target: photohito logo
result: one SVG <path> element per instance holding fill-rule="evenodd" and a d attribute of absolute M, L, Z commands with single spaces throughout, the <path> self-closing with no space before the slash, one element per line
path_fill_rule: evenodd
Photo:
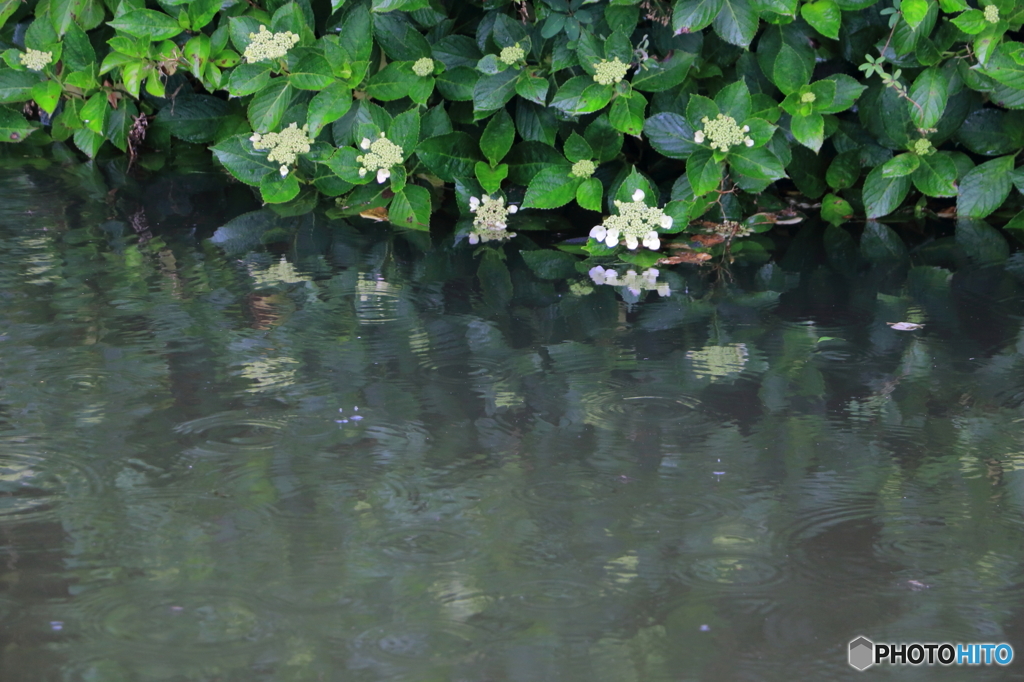
<path fill-rule="evenodd" d="M 970 644 L 934 643 L 885 644 L 875 643 L 862 635 L 849 642 L 848 661 L 851 666 L 862 671 L 873 665 L 887 662 L 891 665 L 935 665 L 1009 665 L 1013 659 L 1013 648 L 1005 643 L 974 643 Z"/>

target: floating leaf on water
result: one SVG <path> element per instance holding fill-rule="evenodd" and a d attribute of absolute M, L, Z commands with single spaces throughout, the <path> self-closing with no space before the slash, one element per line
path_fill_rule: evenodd
<path fill-rule="evenodd" d="M 901 322 L 895 323 L 890 322 L 886 323 L 894 330 L 903 331 L 912 331 L 922 329 L 924 325 L 915 323 L 905 322 Z"/>

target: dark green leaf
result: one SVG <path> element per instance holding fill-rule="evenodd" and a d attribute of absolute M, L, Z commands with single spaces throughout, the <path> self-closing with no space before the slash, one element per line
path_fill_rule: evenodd
<path fill-rule="evenodd" d="M 30 135 L 36 129 L 36 125 L 27 121 L 20 113 L 7 107 L 0 106 L 0 141 L 7 142 L 20 142 Z M 100 145 L 103 140 L 100 136 Z"/>
<path fill-rule="evenodd" d="M 511 148 L 515 135 L 515 126 L 508 113 L 503 108 L 489 120 L 480 138 L 480 150 L 492 165 L 502 160 Z"/>
<path fill-rule="evenodd" d="M 310 136 L 315 138 L 323 127 L 339 119 L 348 112 L 352 104 L 352 97 L 351 90 L 343 83 L 336 81 L 322 91 L 318 93 L 313 97 L 308 106 L 307 121 Z"/>
<path fill-rule="evenodd" d="M 279 174 L 279 164 L 267 160 L 267 152 L 258 152 L 253 149 L 248 135 L 241 134 L 230 137 L 211 148 L 218 161 L 237 179 L 249 185 L 258 186 L 263 176 L 271 172 Z"/>
<path fill-rule="evenodd" d="M 675 33 L 696 33 L 711 25 L 712 21 L 717 17 L 723 6 L 723 0 L 676 0 L 672 15 L 672 28 Z"/>
<path fill-rule="evenodd" d="M 575 198 L 577 187 L 581 184 L 581 179 L 570 176 L 565 166 L 546 167 L 535 175 L 529 184 L 523 203 L 523 208 L 534 208 L 551 209 L 560 207 L 570 202 Z"/>
<path fill-rule="evenodd" d="M 474 86 L 473 99 L 474 114 L 478 119 L 492 112 L 501 108 L 514 96 L 518 72 L 514 69 L 508 69 L 497 74 L 481 76 Z"/>
<path fill-rule="evenodd" d="M 852 206 L 844 199 L 833 194 L 826 194 L 822 199 L 821 218 L 834 225 L 838 225 L 853 217 L 854 212 Z"/>
<path fill-rule="evenodd" d="M 335 80 L 332 67 L 324 56 L 317 52 L 310 52 L 302 58 L 288 76 L 289 83 L 296 89 L 319 91 L 329 86 Z"/>
<path fill-rule="evenodd" d="M 456 177 L 468 177 L 473 175 L 475 163 L 481 159 L 477 146 L 472 137 L 464 132 L 455 132 L 422 140 L 417 150 L 417 156 L 430 171 L 446 182 L 455 182 Z"/>
<path fill-rule="evenodd" d="M 300 187 L 294 173 L 290 173 L 282 177 L 279 172 L 265 174 L 260 181 L 259 188 L 263 201 L 268 204 L 274 204 L 285 203 L 292 200 L 298 195 Z"/>
<path fill-rule="evenodd" d="M 518 78 L 516 85 L 516 91 L 519 96 L 543 106 L 547 105 L 547 96 L 550 84 L 547 78 L 534 75 L 532 71 L 526 69 Z"/>
<path fill-rule="evenodd" d="M 232 96 L 239 97 L 255 93 L 262 89 L 271 81 L 271 65 L 265 61 L 257 63 L 242 63 L 233 69 L 228 80 L 227 89 Z"/>
<path fill-rule="evenodd" d="M 596 84 L 591 76 L 577 76 L 565 82 L 558 90 L 550 102 L 550 106 L 558 109 L 569 115 L 578 115 L 595 112 L 606 106 L 611 99 L 613 92 L 612 86 L 603 86 Z"/>
<path fill-rule="evenodd" d="M 403 158 L 408 159 L 415 150 L 420 138 L 420 112 L 415 109 L 410 109 L 394 117 L 392 121 L 385 132 L 388 138 L 403 149 Z"/>
<path fill-rule="evenodd" d="M 573 132 L 566 141 L 563 152 L 569 161 L 574 163 L 581 160 L 589 160 L 594 158 L 594 153 L 593 149 L 587 141 L 577 133 Z"/>
<path fill-rule="evenodd" d="M 948 100 L 948 76 L 935 66 L 920 73 L 910 88 L 908 95 L 913 102 L 907 104 L 912 119 L 918 128 L 933 128 L 942 116 Z"/>
<path fill-rule="evenodd" d="M 729 164 L 732 169 L 746 176 L 760 181 L 769 182 L 786 177 L 785 170 L 782 163 L 768 147 L 757 147 L 751 148 L 740 146 L 730 150 L 729 159 Z"/>
<path fill-rule="evenodd" d="M 519 185 L 527 186 L 541 170 L 550 166 L 562 166 L 566 179 L 569 174 L 570 168 L 562 154 L 549 145 L 534 141 L 526 141 L 514 146 L 506 159 L 510 167 L 509 177 L 511 181 Z"/>
<path fill-rule="evenodd" d="M 38 74 L 30 71 L 18 71 L 11 69 L 0 69 L 0 103 L 18 103 L 27 101 L 32 98 L 32 88 L 41 81 Z"/>
<path fill-rule="evenodd" d="M 443 97 L 450 101 L 472 101 L 476 83 L 480 77 L 480 73 L 474 69 L 466 66 L 458 66 L 442 73 L 435 78 L 436 86 Z"/>
<path fill-rule="evenodd" d="M 686 165 L 686 173 L 694 192 L 695 196 L 701 196 L 717 189 L 721 181 L 724 168 L 724 162 L 715 162 L 711 150 L 702 147 L 697 149 L 688 157 Z"/>
<path fill-rule="evenodd" d="M 400 62 L 391 62 L 371 78 L 367 87 L 367 92 L 372 98 L 384 101 L 393 101 L 408 96 L 410 89 L 419 78 L 412 72 L 408 63 Z"/>
<path fill-rule="evenodd" d="M 632 89 L 648 92 L 662 92 L 675 87 L 684 81 L 692 66 L 697 56 L 689 52 L 681 51 L 676 51 L 668 58 L 660 62 L 651 60 L 646 63 L 646 69 L 642 69 L 634 75 L 631 83 Z"/>
<path fill-rule="evenodd" d="M 852 150 L 840 153 L 833 159 L 827 171 L 826 178 L 829 187 L 836 189 L 842 189 L 851 187 L 859 180 L 860 172 L 859 150 Z"/>
<path fill-rule="evenodd" d="M 1005 262 L 1009 255 L 1009 246 L 1005 238 L 996 230 L 982 220 L 961 218 L 957 220 L 955 239 L 957 245 L 963 254 L 977 264 Z"/>
<path fill-rule="evenodd" d="M 868 219 L 874 219 L 887 215 L 896 209 L 907 195 L 911 184 L 909 177 L 884 177 L 881 165 L 871 170 L 866 178 L 863 190 L 863 201 Z"/>
<path fill-rule="evenodd" d="M 211 142 L 215 139 L 218 127 L 221 122 L 228 113 L 230 108 L 227 102 L 219 98 L 207 95 L 191 95 L 186 97 L 178 96 L 173 106 L 165 107 L 158 112 L 156 120 L 167 126 L 173 136 L 191 143 Z M 111 111 L 111 117 L 117 111 Z"/>
<path fill-rule="evenodd" d="M 591 177 L 583 181 L 576 190 L 576 200 L 578 205 L 582 208 L 594 211 L 600 211 L 602 202 L 603 192 L 603 187 L 600 181 L 596 178 Z"/>
<path fill-rule="evenodd" d="M 861 255 L 868 261 L 872 263 L 900 262 L 907 259 L 907 248 L 900 238 L 890 227 L 873 220 L 869 220 L 861 237 L 860 246 Z M 898 180 L 906 180 L 904 177 Z"/>
<path fill-rule="evenodd" d="M 538 278 L 549 280 L 559 280 L 571 278 L 577 274 L 575 266 L 579 259 L 567 253 L 560 251 L 544 249 L 545 250 L 524 251 L 520 253 L 527 265 Z"/>
<path fill-rule="evenodd" d="M 816 30 L 823 35 L 834 40 L 838 40 L 841 20 L 841 10 L 832 0 L 816 0 L 805 4 L 801 8 L 801 17 Z M 904 0 L 904 3 L 924 1 L 925 0 Z"/>
<path fill-rule="evenodd" d="M 405 186 L 402 190 L 396 193 L 389 207 L 389 219 L 392 224 L 405 228 L 423 231 L 428 231 L 431 211 L 431 204 L 430 193 L 426 188 L 411 184 Z"/>
<path fill-rule="evenodd" d="M 991 156 L 1016 152 L 1024 141 L 1024 112 L 1007 112 L 992 108 L 983 108 L 975 111 L 969 115 L 957 131 L 957 138 L 968 149 L 974 153 Z"/>
<path fill-rule="evenodd" d="M 809 115 L 796 114 L 791 117 L 791 131 L 795 139 L 802 144 L 817 153 L 819 151 L 824 139 L 824 120 L 821 114 L 812 111 Z"/>
<path fill-rule="evenodd" d="M 949 197 L 956 196 L 958 191 L 955 183 L 957 176 L 956 166 L 945 152 L 940 152 L 934 154 L 921 156 L 919 166 L 911 176 L 914 186 L 921 192 L 927 196 L 936 197 Z"/>
<path fill-rule="evenodd" d="M 628 98 L 622 97 L 616 98 L 613 102 L 609 112 L 609 121 L 613 127 L 623 133 L 639 137 L 642 133 L 645 122 L 644 116 L 648 101 L 638 93 L 634 93 Z"/>
<path fill-rule="evenodd" d="M 830 104 L 823 101 L 815 101 L 814 106 L 815 111 L 824 114 L 842 112 L 852 107 L 866 87 L 862 85 L 850 76 L 843 74 L 835 74 L 822 80 L 834 82 L 835 86 L 834 98 Z"/>
<path fill-rule="evenodd" d="M 740 47 L 748 48 L 758 29 L 758 15 L 750 6 L 747 0 L 723 0 L 721 10 L 716 17 L 713 23 L 715 32 L 724 40 L 729 43 Z"/>
<path fill-rule="evenodd" d="M 894 178 L 907 176 L 917 170 L 920 164 L 921 157 L 915 154 L 909 153 L 904 153 L 896 156 L 880 166 L 881 170 L 881 174 L 883 178 Z"/>
<path fill-rule="evenodd" d="M 262 133 L 269 132 L 278 128 L 291 101 L 294 92 L 285 78 L 273 79 L 266 88 L 255 94 L 248 108 L 248 119 L 254 131 Z"/>
<path fill-rule="evenodd" d="M 148 9 L 134 9 L 108 22 L 110 26 L 129 35 L 151 41 L 157 41 L 173 38 L 182 32 L 182 28 L 175 19 L 164 13 Z"/>
<path fill-rule="evenodd" d="M 979 165 L 966 174 L 960 183 L 957 201 L 957 214 L 962 217 L 983 218 L 989 215 L 1002 205 L 1009 194 L 1012 185 L 1010 175 L 1014 167 L 1014 156 L 1008 155 L 988 161 Z"/>

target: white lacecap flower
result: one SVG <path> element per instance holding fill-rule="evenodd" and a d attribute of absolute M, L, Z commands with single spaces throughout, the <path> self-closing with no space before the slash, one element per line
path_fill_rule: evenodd
<path fill-rule="evenodd" d="M 516 236 L 516 234 L 507 231 L 507 216 L 516 212 L 519 208 L 511 204 L 506 206 L 503 196 L 493 198 L 485 194 L 482 198 L 470 197 L 469 202 L 470 211 L 475 214 L 472 231 L 469 236 L 470 244 L 492 241 L 502 241 Z"/>
<path fill-rule="evenodd" d="M 20 63 L 30 70 L 35 71 L 41 71 L 52 62 L 52 52 L 36 50 L 29 47 L 24 54 L 23 52 L 19 57 Z"/>
<path fill-rule="evenodd" d="M 621 237 L 630 250 L 636 250 L 642 243 L 644 247 L 656 250 L 660 248 L 659 229 L 669 229 L 673 223 L 671 216 L 666 215 L 662 209 L 644 204 L 645 193 L 637 188 L 632 195 L 633 202 L 614 201 L 615 206 L 618 210 L 618 215 L 608 216 L 602 224 L 594 227 L 589 234 L 593 238 L 604 243 L 609 247 L 615 247 Z"/>
<path fill-rule="evenodd" d="M 369 173 L 376 173 L 377 183 L 384 183 L 391 175 L 390 169 L 402 163 L 404 151 L 402 147 L 389 140 L 383 132 L 379 137 L 372 141 L 364 137 L 359 146 L 368 152 L 355 158 L 361 167 L 358 172 L 360 177 L 364 177 Z"/>
<path fill-rule="evenodd" d="M 261 25 L 258 32 L 249 34 L 250 43 L 245 50 L 243 56 L 247 63 L 251 63 L 280 58 L 286 56 L 290 48 L 299 42 L 299 36 L 289 31 L 274 33 L 270 32 L 265 25 Z"/>
<path fill-rule="evenodd" d="M 288 167 L 296 162 L 299 154 L 309 152 L 313 141 L 308 136 L 308 126 L 299 127 L 293 122 L 288 127 L 277 133 L 272 132 L 264 134 L 255 133 L 249 138 L 255 150 L 269 150 L 267 160 L 281 164 L 281 175 L 286 176 L 288 172 Z"/>

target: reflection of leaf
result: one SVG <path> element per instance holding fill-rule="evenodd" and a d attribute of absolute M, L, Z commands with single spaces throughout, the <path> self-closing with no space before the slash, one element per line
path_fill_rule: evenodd
<path fill-rule="evenodd" d="M 269 210 L 261 210 L 244 214 L 233 219 L 216 230 L 210 241 L 219 246 L 228 254 L 242 253 L 261 245 L 262 235 L 268 230 L 279 225 L 279 218 Z"/>

